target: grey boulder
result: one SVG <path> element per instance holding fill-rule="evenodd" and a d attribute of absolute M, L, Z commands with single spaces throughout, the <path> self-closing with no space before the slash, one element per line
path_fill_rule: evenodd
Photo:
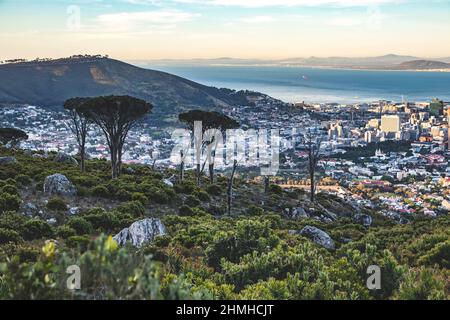
<path fill-rule="evenodd" d="M 335 248 L 335 244 L 330 235 L 322 230 L 312 226 L 306 226 L 298 233 L 301 235 L 306 237 L 310 239 L 317 244 L 325 248 L 330 250 Z"/>
<path fill-rule="evenodd" d="M 147 243 L 152 242 L 157 236 L 166 235 L 166 228 L 162 223 L 160 219 L 152 218 L 148 218 L 133 223 L 129 228 L 125 228 L 112 238 L 120 245 L 123 246 L 128 242 L 129 242 L 135 247 L 139 248 L 143 245 Z"/>
<path fill-rule="evenodd" d="M 0 157 L 0 165 L 4 165 L 17 163 L 17 161 L 15 157 Z"/>
<path fill-rule="evenodd" d="M 27 216 L 32 217 L 38 214 L 39 211 L 36 205 L 32 203 L 29 202 L 25 204 L 23 208 L 23 213 Z"/>
<path fill-rule="evenodd" d="M 68 164 L 75 165 L 75 166 L 78 165 L 78 161 L 76 159 L 69 155 L 64 153 L 58 153 L 54 159 L 55 162 Z"/>
<path fill-rule="evenodd" d="M 72 196 L 76 195 L 77 191 L 76 187 L 67 179 L 67 177 L 61 174 L 56 174 L 46 177 L 44 184 L 44 193 L 51 195 Z"/>
<path fill-rule="evenodd" d="M 364 214 L 358 214 L 354 216 L 353 219 L 356 223 L 361 224 L 367 227 L 371 226 L 373 222 L 373 220 L 371 216 Z"/>

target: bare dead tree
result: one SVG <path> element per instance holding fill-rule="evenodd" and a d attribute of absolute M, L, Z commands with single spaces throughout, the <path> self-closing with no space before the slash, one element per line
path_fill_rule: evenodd
<path fill-rule="evenodd" d="M 268 176 L 264 176 L 264 192 L 267 193 L 269 192 L 270 182 L 270 177 Z"/>
<path fill-rule="evenodd" d="M 228 180 L 227 189 L 227 215 L 230 216 L 231 216 L 232 207 L 233 189 L 234 178 L 237 166 L 238 166 L 238 161 L 236 160 L 234 160 L 232 171 L 230 176 Z"/>
<path fill-rule="evenodd" d="M 185 164 L 184 161 L 185 159 L 183 150 L 180 150 L 180 156 L 181 160 L 180 165 L 180 176 L 179 174 L 180 181 L 183 181 L 184 179 L 184 168 Z"/>
<path fill-rule="evenodd" d="M 83 174 L 85 172 L 86 146 L 86 141 L 89 128 L 91 121 L 77 110 L 76 108 L 89 99 L 87 98 L 73 98 L 68 100 L 64 103 L 64 107 L 68 112 L 70 121 L 66 124 L 75 136 L 78 146 L 78 152 L 80 156 L 80 169 Z"/>
<path fill-rule="evenodd" d="M 184 123 L 191 132 L 194 133 L 194 145 L 198 148 L 197 153 L 200 154 L 203 149 L 207 148 L 207 157 L 202 165 L 197 158 L 196 168 L 197 180 L 197 184 L 201 185 L 201 176 L 205 169 L 206 163 L 208 163 L 209 176 L 210 184 L 214 183 L 214 170 L 216 151 L 222 139 L 217 136 L 221 133 L 221 137 L 229 129 L 235 129 L 239 128 L 239 124 L 237 121 L 217 112 L 210 112 L 198 110 L 193 110 L 188 112 L 180 114 L 179 117 L 180 122 Z M 201 134 L 195 132 L 195 122 L 201 122 Z"/>
<path fill-rule="evenodd" d="M 308 168 L 310 183 L 310 199 L 313 203 L 315 199 L 316 188 L 317 190 L 316 174 L 317 166 L 320 159 L 320 150 L 322 142 L 322 139 L 320 135 L 315 134 L 312 130 L 308 130 L 305 136 L 305 145 L 308 155 Z"/>

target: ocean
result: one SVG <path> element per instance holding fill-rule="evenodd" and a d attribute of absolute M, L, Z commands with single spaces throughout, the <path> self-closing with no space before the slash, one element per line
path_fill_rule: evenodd
<path fill-rule="evenodd" d="M 258 66 L 170 66 L 146 65 L 147 68 L 168 72 L 210 86 L 229 88 L 238 90 L 245 89 L 258 91 L 287 102 L 299 102 L 304 101 L 312 103 L 357 103 L 381 100 L 389 100 L 397 102 L 406 101 L 429 101 L 433 98 L 439 98 L 446 101 L 450 101 L 450 72 L 424 72 L 348 70 L 294 67 Z"/>

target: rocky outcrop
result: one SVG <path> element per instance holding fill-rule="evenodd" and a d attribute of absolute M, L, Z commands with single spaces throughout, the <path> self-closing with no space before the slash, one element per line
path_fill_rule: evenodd
<path fill-rule="evenodd" d="M 317 244 L 327 249 L 331 250 L 335 248 L 335 244 L 329 234 L 322 230 L 312 226 L 306 226 L 297 234 L 299 234 L 306 237 L 310 239 Z"/>
<path fill-rule="evenodd" d="M 157 236 L 166 235 L 166 228 L 162 223 L 160 219 L 153 218 L 149 218 L 135 222 L 129 228 L 125 228 L 112 238 L 118 243 L 118 244 L 122 246 L 129 242 L 135 247 L 139 248 L 143 245 L 147 243 L 152 242 Z"/>
<path fill-rule="evenodd" d="M 28 202 L 23 207 L 23 214 L 27 216 L 32 217 L 36 216 L 38 214 L 39 210 L 35 204 Z"/>
<path fill-rule="evenodd" d="M 59 153 L 55 156 L 54 160 L 55 162 L 68 164 L 77 166 L 78 165 L 78 161 L 76 159 L 69 155 L 64 153 Z"/>
<path fill-rule="evenodd" d="M 372 217 L 368 215 L 364 214 L 358 214 L 353 217 L 353 221 L 359 224 L 361 224 L 366 227 L 370 227 L 372 225 L 373 221 Z"/>
<path fill-rule="evenodd" d="M 51 195 L 72 196 L 76 195 L 77 191 L 76 187 L 67 179 L 67 177 L 61 174 L 56 174 L 46 177 L 44 184 L 44 193 Z"/>
<path fill-rule="evenodd" d="M 305 218 L 309 218 L 310 216 L 302 207 L 299 207 L 295 208 L 286 208 L 285 211 L 287 217 L 291 219 L 298 219 Z"/>
<path fill-rule="evenodd" d="M 80 208 L 78 207 L 70 207 L 68 211 L 69 215 L 74 216 L 74 215 L 78 215 L 80 211 Z"/>
<path fill-rule="evenodd" d="M 17 161 L 15 157 L 0 157 L 0 165 L 4 165 L 17 163 Z"/>

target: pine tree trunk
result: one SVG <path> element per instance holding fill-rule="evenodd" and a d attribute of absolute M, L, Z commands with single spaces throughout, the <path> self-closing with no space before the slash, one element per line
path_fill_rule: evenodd
<path fill-rule="evenodd" d="M 214 182 L 214 164 L 212 163 L 213 164 L 209 164 L 209 173 L 210 183 L 213 184 Z"/>
<path fill-rule="evenodd" d="M 269 192 L 270 182 L 270 178 L 267 176 L 265 176 L 264 179 L 264 192 L 267 193 Z"/>

